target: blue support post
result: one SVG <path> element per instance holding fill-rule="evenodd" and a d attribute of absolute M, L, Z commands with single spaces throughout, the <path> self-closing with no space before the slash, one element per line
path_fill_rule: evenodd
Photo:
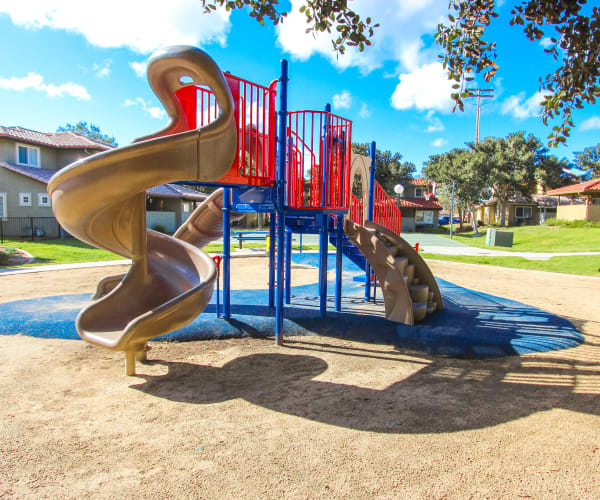
<path fill-rule="evenodd" d="M 340 214 L 336 216 L 337 225 L 336 230 L 336 278 L 335 301 L 335 310 L 340 313 L 341 309 L 342 283 L 342 267 L 343 263 L 342 260 L 343 256 L 342 252 L 344 231 L 343 228 L 343 224 L 344 216 Z"/>
<path fill-rule="evenodd" d="M 323 207 L 327 206 L 327 195 L 329 187 L 328 177 L 330 164 L 329 159 L 330 152 L 328 147 L 329 143 L 330 126 L 329 121 L 329 115 L 326 115 L 326 119 L 324 127 L 322 154 L 322 205 Z M 326 113 L 331 113 L 331 105 L 326 103 L 325 108 Z"/>
<path fill-rule="evenodd" d="M 325 212 L 320 215 L 322 217 L 320 230 L 319 253 L 320 251 L 319 268 L 319 286 L 320 308 L 320 314 L 323 319 L 326 315 L 327 307 L 327 271 L 328 249 L 328 216 Z"/>
<path fill-rule="evenodd" d="M 303 233 L 299 233 L 299 253 L 302 254 L 303 238 Z"/>
<path fill-rule="evenodd" d="M 230 308 L 230 291 L 231 249 L 230 245 L 231 231 L 231 188 L 225 188 L 223 195 L 223 205 L 222 209 L 223 215 L 223 319 L 229 319 L 231 315 Z"/>
<path fill-rule="evenodd" d="M 285 303 L 290 305 L 291 301 L 291 271 L 292 249 L 292 233 L 291 229 L 286 227 L 285 263 Z"/>
<path fill-rule="evenodd" d="M 285 184 L 287 152 L 287 99 L 288 65 L 287 60 L 283 59 L 281 66 L 280 89 L 279 132 L 279 149 L 276 208 L 277 218 L 277 290 L 276 313 L 275 338 L 277 345 L 281 345 L 283 341 L 284 293 L 284 256 L 285 234 Z"/>
<path fill-rule="evenodd" d="M 374 214 L 374 197 L 376 165 L 376 141 L 371 141 L 370 155 L 371 159 L 369 181 L 369 190 L 368 203 L 367 220 L 372 222 Z M 365 287 L 365 300 L 369 301 L 371 297 L 371 268 L 367 261 L 365 272 L 366 272 Z"/>
<path fill-rule="evenodd" d="M 276 260 L 275 255 L 276 223 L 276 213 L 271 211 L 270 215 L 269 238 L 270 239 L 269 244 L 269 308 L 275 308 L 275 286 Z"/>

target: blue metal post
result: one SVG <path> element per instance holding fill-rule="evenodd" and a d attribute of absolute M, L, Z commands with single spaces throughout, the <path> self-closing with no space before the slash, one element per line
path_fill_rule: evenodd
<path fill-rule="evenodd" d="M 285 257 L 285 303 L 290 305 L 291 299 L 291 272 L 292 250 L 292 233 L 291 229 L 286 227 L 286 234 Z"/>
<path fill-rule="evenodd" d="M 275 255 L 276 223 L 276 213 L 271 211 L 270 215 L 269 238 L 270 239 L 269 246 L 269 308 L 275 308 L 275 284 L 276 260 Z"/>
<path fill-rule="evenodd" d="M 328 249 L 328 216 L 325 212 L 320 215 L 322 217 L 320 230 L 319 253 L 320 251 L 319 268 L 319 286 L 320 308 L 320 313 L 321 317 L 325 317 L 327 308 L 327 271 Z"/>
<path fill-rule="evenodd" d="M 281 66 L 280 89 L 279 132 L 279 152 L 276 207 L 277 219 L 277 291 L 276 314 L 275 336 L 276 344 L 280 346 L 283 342 L 284 294 L 284 256 L 285 234 L 285 186 L 287 151 L 287 99 L 288 65 L 287 60 L 283 58 Z"/>
<path fill-rule="evenodd" d="M 369 184 L 368 203 L 367 220 L 372 222 L 374 213 L 374 196 L 375 184 L 376 162 L 376 142 L 372 140 L 370 151 L 371 162 L 370 167 Z M 366 274 L 365 285 L 365 300 L 370 300 L 371 296 L 371 267 L 367 261 L 365 270 Z"/>
<path fill-rule="evenodd" d="M 299 253 L 302 254 L 303 238 L 303 233 L 299 233 Z"/>
<path fill-rule="evenodd" d="M 335 301 L 335 310 L 339 312 L 341 309 L 342 283 L 342 256 L 343 238 L 344 234 L 343 225 L 344 216 L 340 214 L 336 216 L 337 223 L 336 232 L 336 278 Z"/>
<path fill-rule="evenodd" d="M 225 188 L 223 194 L 223 205 L 222 209 L 223 213 L 223 315 L 224 319 L 229 319 L 231 315 L 230 310 L 230 268 L 231 250 L 230 245 L 231 221 L 230 217 L 231 213 L 231 188 Z"/>

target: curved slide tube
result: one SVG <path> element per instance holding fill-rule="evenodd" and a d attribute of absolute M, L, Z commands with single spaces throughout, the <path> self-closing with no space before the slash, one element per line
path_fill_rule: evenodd
<path fill-rule="evenodd" d="M 216 181 L 225 175 L 232 164 L 237 144 L 237 134 L 231 94 L 222 73 L 214 61 L 204 52 L 193 47 L 177 46 L 160 51 L 151 58 L 148 68 L 148 77 L 152 88 L 163 104 L 170 118 L 170 125 L 159 133 L 143 138 L 131 145 L 92 156 L 66 167 L 53 176 L 48 185 L 56 218 L 75 237 L 93 245 L 132 259 L 131 269 L 115 288 L 80 312 L 76 324 L 79 335 L 88 342 L 125 353 L 127 374 L 135 374 L 135 356 L 143 356 L 148 339 L 180 328 L 194 319 L 207 305 L 212 295 L 216 269 L 210 257 L 188 242 L 146 229 L 145 192 L 150 187 L 180 180 Z M 214 91 L 221 113 L 211 124 L 189 131 L 182 106 L 174 95 L 178 89 L 189 84 L 206 85 Z"/>

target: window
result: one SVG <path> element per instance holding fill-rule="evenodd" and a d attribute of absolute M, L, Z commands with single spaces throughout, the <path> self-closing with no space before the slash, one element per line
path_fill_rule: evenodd
<path fill-rule="evenodd" d="M 417 210 L 415 212 L 415 223 L 418 224 L 428 224 L 433 225 L 433 211 L 429 211 Z"/>
<path fill-rule="evenodd" d="M 50 198 L 48 194 L 46 193 L 38 193 L 38 206 L 43 207 L 48 207 L 51 205 L 50 202 Z"/>
<path fill-rule="evenodd" d="M 35 167 L 39 167 L 39 148 L 17 144 L 17 162 L 19 165 L 23 165 Z"/>
<path fill-rule="evenodd" d="M 7 201 L 6 193 L 0 193 L 0 219 L 5 219 L 7 216 Z"/>
<path fill-rule="evenodd" d="M 415 197 L 422 198 L 424 198 L 425 189 L 423 188 L 415 188 Z"/>
<path fill-rule="evenodd" d="M 19 193 L 19 206 L 31 206 L 32 204 L 31 197 L 31 193 Z"/>
<path fill-rule="evenodd" d="M 183 204 L 183 212 L 185 213 L 189 213 L 190 211 L 190 206 L 191 206 L 190 202 L 184 201 Z"/>
<path fill-rule="evenodd" d="M 515 207 L 515 217 L 518 219 L 527 219 L 532 218 L 532 207 L 530 206 L 519 206 Z"/>

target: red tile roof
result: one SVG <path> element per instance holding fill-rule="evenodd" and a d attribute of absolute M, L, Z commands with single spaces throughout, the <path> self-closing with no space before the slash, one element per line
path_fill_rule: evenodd
<path fill-rule="evenodd" d="M 600 178 L 596 179 L 593 179 L 589 181 L 577 184 L 566 186 L 556 189 L 547 192 L 547 194 L 552 196 L 561 195 L 576 195 L 585 193 L 596 192 L 600 193 Z"/>
<path fill-rule="evenodd" d="M 400 208 L 413 208 L 426 209 L 441 210 L 442 206 L 440 202 L 436 199 L 427 200 L 423 198 L 399 198 L 399 204 Z"/>
<path fill-rule="evenodd" d="M 417 178 L 415 179 L 411 179 L 408 183 L 415 186 L 428 186 L 433 184 L 433 183 L 425 179 L 421 178 Z"/>
<path fill-rule="evenodd" d="M 109 145 L 86 137 L 81 135 L 70 132 L 45 133 L 31 130 L 20 127 L 6 127 L 0 126 L 0 137 L 4 137 L 18 140 L 23 142 L 62 149 L 86 148 L 100 151 L 110 149 Z"/>

